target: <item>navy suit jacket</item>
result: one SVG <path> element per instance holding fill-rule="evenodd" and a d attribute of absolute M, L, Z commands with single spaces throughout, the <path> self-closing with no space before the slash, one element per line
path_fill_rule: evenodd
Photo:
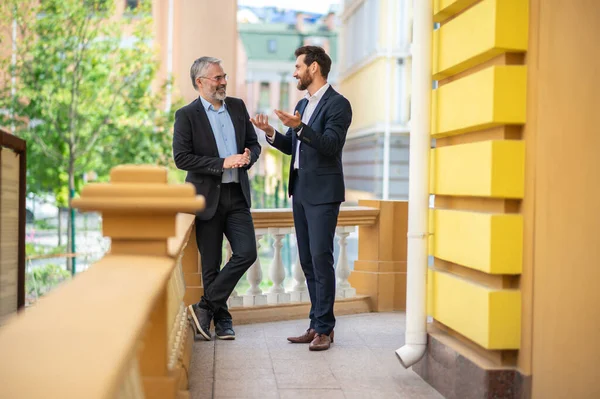
<path fill-rule="evenodd" d="M 206 206 L 203 212 L 198 213 L 198 217 L 203 220 L 211 219 L 214 215 L 219 202 L 224 159 L 220 157 L 210 122 L 200 99 L 199 98 L 178 110 L 175 115 L 173 142 L 173 155 L 176 166 L 180 169 L 187 171 L 186 182 L 192 183 L 195 187 L 198 195 L 204 195 L 206 202 Z M 239 168 L 239 180 L 247 206 L 251 208 L 251 199 L 250 186 L 247 171 L 257 160 L 261 152 L 261 148 L 243 100 L 237 98 L 227 97 L 225 102 L 235 130 L 238 154 L 242 154 L 247 147 L 251 152 L 250 164 L 243 168 Z"/>
<path fill-rule="evenodd" d="M 319 102 L 309 121 L 303 128 L 299 138 L 291 128 L 284 135 L 276 131 L 271 145 L 286 154 L 291 155 L 290 166 L 292 172 L 296 154 L 295 148 L 298 141 L 300 141 L 299 166 L 298 174 L 302 176 L 302 192 L 306 193 L 304 200 L 313 205 L 341 202 L 345 201 L 345 188 L 342 161 L 342 150 L 345 143 L 347 132 L 352 119 L 352 112 L 350 102 L 330 86 Z M 296 183 L 294 174 L 290 172 L 289 189 L 289 196 L 293 195 Z M 302 115 L 309 100 L 303 99 L 297 105 L 294 112 L 298 110 Z"/>

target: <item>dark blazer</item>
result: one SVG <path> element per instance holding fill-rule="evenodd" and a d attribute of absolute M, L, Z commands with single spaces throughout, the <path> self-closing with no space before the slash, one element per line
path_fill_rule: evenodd
<path fill-rule="evenodd" d="M 347 131 L 352 119 L 352 112 L 350 102 L 330 86 L 319 102 L 308 123 L 304 126 L 300 136 L 299 169 L 298 173 L 302 175 L 303 192 L 311 194 L 304 199 L 309 203 L 315 205 L 327 203 L 341 202 L 345 201 L 345 188 L 342 163 L 342 150 L 345 143 Z M 291 156 L 290 170 L 293 169 L 296 154 L 295 150 L 298 139 L 296 133 L 291 129 L 284 135 L 276 131 L 272 146 Z M 302 115 L 309 100 L 303 98 L 295 107 Z M 289 186 L 289 196 L 293 195 L 295 184 L 295 174 L 290 173 Z"/>
<path fill-rule="evenodd" d="M 211 219 L 214 215 L 219 201 L 224 159 L 219 157 L 218 149 L 208 117 L 200 99 L 199 98 L 175 112 L 173 143 L 173 156 L 177 168 L 187 171 L 186 182 L 192 183 L 196 188 L 197 194 L 205 197 L 206 201 L 205 210 L 197 215 L 200 219 L 205 220 Z M 243 168 L 239 168 L 239 181 L 248 207 L 251 208 L 251 200 L 250 187 L 247 170 L 256 162 L 261 152 L 261 148 L 246 108 L 244 102 L 239 98 L 226 97 L 225 102 L 235 130 L 238 154 L 242 154 L 247 147 L 251 152 L 250 164 Z"/>

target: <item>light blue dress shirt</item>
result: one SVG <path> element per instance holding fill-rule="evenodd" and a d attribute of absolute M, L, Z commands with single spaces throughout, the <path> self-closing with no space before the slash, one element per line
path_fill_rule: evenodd
<path fill-rule="evenodd" d="M 237 145 L 235 131 L 231 118 L 228 112 L 224 101 L 219 110 L 215 110 L 212 104 L 200 96 L 204 108 L 208 117 L 214 135 L 218 150 L 219 156 L 222 158 L 237 154 Z M 225 169 L 222 176 L 222 183 L 239 182 L 239 172 L 237 168 Z"/>

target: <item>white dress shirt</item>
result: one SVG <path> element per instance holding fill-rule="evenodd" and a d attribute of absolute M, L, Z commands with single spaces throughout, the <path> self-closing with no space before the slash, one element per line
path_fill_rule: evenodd
<path fill-rule="evenodd" d="M 301 121 L 305 124 L 308 124 L 319 102 L 325 93 L 329 88 L 331 84 L 327 83 L 311 96 L 308 92 L 305 97 L 308 101 L 303 113 Z M 297 145 L 295 149 L 295 161 L 293 167 L 295 169 L 299 169 L 299 163 L 300 140 L 297 140 Z M 275 138 L 267 136 L 267 140 L 272 143 Z M 296 133 L 297 137 L 300 137 L 302 133 L 302 129 Z"/>

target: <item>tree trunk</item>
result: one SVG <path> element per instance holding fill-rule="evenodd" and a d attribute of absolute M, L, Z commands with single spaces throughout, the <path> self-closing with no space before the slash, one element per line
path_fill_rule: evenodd
<path fill-rule="evenodd" d="M 59 248 L 61 246 L 63 242 L 62 237 L 63 228 L 62 223 L 62 208 L 59 206 L 57 207 L 58 211 L 58 222 L 57 226 L 58 234 L 58 244 Z"/>
<path fill-rule="evenodd" d="M 74 235 L 74 231 L 75 227 L 74 224 L 75 220 L 71 217 L 73 208 L 72 207 L 72 199 L 75 186 L 74 179 L 74 158 L 73 153 L 71 148 L 69 154 L 68 179 L 69 196 L 68 199 L 68 211 L 67 218 L 68 222 L 67 224 L 68 228 L 67 235 L 67 253 L 71 254 L 75 253 L 73 246 Z M 74 258 L 69 257 L 67 263 L 68 270 L 74 275 Z"/>

